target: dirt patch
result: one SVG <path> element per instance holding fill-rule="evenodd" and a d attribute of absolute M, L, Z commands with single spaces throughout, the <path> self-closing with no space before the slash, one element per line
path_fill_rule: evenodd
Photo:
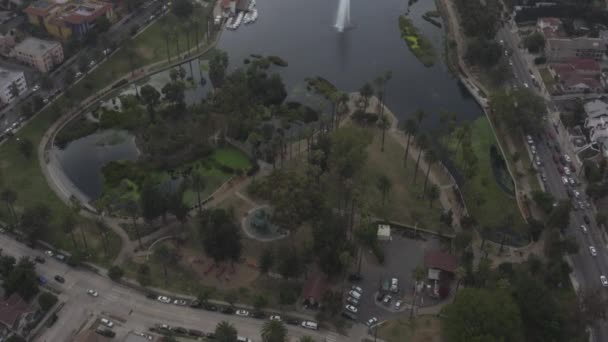
<path fill-rule="evenodd" d="M 148 47 L 139 47 L 137 48 L 136 49 L 136 53 L 144 59 L 147 60 L 152 60 L 155 56 L 154 50 Z"/>

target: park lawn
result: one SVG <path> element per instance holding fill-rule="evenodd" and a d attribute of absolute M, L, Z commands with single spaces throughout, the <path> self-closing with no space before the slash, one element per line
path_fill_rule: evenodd
<path fill-rule="evenodd" d="M 466 180 L 461 189 L 470 215 L 476 219 L 480 226 L 494 231 L 507 232 L 513 233 L 521 237 L 527 236 L 527 228 L 516 202 L 515 198 L 505 193 L 496 182 L 492 169 L 490 151 L 492 145 L 498 146 L 496 140 L 487 119 L 484 115 L 472 123 L 472 148 L 478 160 L 478 165 L 474 178 Z M 447 148 L 452 156 L 457 167 L 462 167 L 463 161 L 462 149 L 454 151 L 457 144 L 454 136 L 451 141 L 447 143 Z M 499 226 L 506 225 L 510 217 L 513 223 L 505 228 Z"/>
<path fill-rule="evenodd" d="M 205 182 L 205 187 L 201 194 L 201 200 L 204 200 L 210 196 L 224 183 L 233 176 L 221 170 L 214 168 L 206 169 L 208 168 L 201 168 L 200 171 L 203 178 Z M 184 192 L 184 197 L 183 197 L 185 205 L 194 206 L 197 202 L 198 198 L 198 194 L 194 191 L 189 188 Z"/>
<path fill-rule="evenodd" d="M 228 146 L 226 147 L 217 148 L 213 153 L 211 157 L 213 159 L 221 165 L 226 166 L 235 170 L 241 170 L 246 171 L 251 167 L 251 163 L 248 157 L 241 151 L 233 147 Z"/>
<path fill-rule="evenodd" d="M 416 318 L 412 321 L 406 318 L 401 318 L 388 321 L 379 327 L 377 337 L 387 342 L 438 342 L 442 341 L 440 328 L 441 322 L 439 318 L 432 316 L 423 315 Z"/>
<path fill-rule="evenodd" d="M 404 148 L 387 132 L 385 138 L 385 151 L 380 153 L 381 143 L 381 129 L 369 128 L 374 134 L 373 142 L 368 148 L 368 160 L 364 169 L 363 179 L 367 180 L 367 191 L 365 191 L 367 201 L 374 216 L 381 218 L 385 217 L 389 220 L 411 225 L 417 225 L 417 227 L 436 231 L 449 227 L 440 225 L 440 216 L 443 210 L 437 199 L 431 208 L 429 200 L 421 198 L 426 173 L 426 169 L 419 168 L 415 184 L 413 181 L 415 161 L 410 158 L 405 169 L 403 165 L 404 155 Z M 382 195 L 376 186 L 378 177 L 384 173 L 391 181 L 392 185 L 385 202 L 385 208 L 382 204 Z M 427 188 L 432 185 L 429 181 Z"/>

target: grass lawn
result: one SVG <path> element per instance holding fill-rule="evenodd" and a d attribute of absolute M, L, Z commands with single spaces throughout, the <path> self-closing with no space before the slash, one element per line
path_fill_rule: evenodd
<path fill-rule="evenodd" d="M 489 123 L 484 115 L 472 123 L 472 148 L 478 160 L 477 170 L 473 178 L 467 180 L 462 188 L 464 198 L 469 212 L 478 222 L 480 226 L 496 231 L 501 231 L 511 232 L 517 235 L 525 236 L 527 228 L 518 208 L 515 198 L 504 192 L 496 182 L 492 169 L 490 153 L 491 146 L 497 144 Z M 445 144 L 453 157 L 457 167 L 462 167 L 464 162 L 462 149 L 455 150 L 457 143 L 453 140 Z M 510 220 L 511 224 L 507 224 Z"/>
<path fill-rule="evenodd" d="M 420 316 L 411 321 L 407 318 L 402 318 L 395 320 L 388 321 L 379 328 L 378 333 L 378 337 L 387 342 L 438 342 L 442 341 L 441 337 L 440 326 L 441 322 L 440 319 L 434 316 Z"/>
<path fill-rule="evenodd" d="M 215 150 L 212 155 L 211 158 L 220 164 L 236 170 L 246 170 L 251 167 L 251 163 L 247 156 L 241 151 L 235 148 L 231 147 L 223 147 Z"/>

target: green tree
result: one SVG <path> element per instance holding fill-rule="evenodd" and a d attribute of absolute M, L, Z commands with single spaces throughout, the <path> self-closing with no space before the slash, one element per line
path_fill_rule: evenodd
<path fill-rule="evenodd" d="M 38 293 L 38 281 L 35 269 L 35 264 L 26 257 L 22 257 L 5 279 L 2 285 L 5 291 L 5 296 L 9 296 L 13 293 L 17 292 L 21 297 L 28 301 Z"/>
<path fill-rule="evenodd" d="M 32 207 L 27 207 L 22 214 L 20 222 L 20 226 L 22 230 L 30 241 L 34 241 L 39 238 L 39 236 L 41 233 L 49 230 L 50 221 L 52 217 L 52 214 L 49 208 L 44 204 L 40 203 Z"/>
<path fill-rule="evenodd" d="M 229 63 L 228 54 L 224 51 L 219 50 L 212 55 L 209 61 L 209 78 L 214 87 L 217 88 L 221 87 L 224 81 L 225 77 L 226 70 Z"/>
<path fill-rule="evenodd" d="M 542 52 L 545 46 L 545 39 L 543 35 L 539 32 L 535 32 L 525 37 L 523 41 L 524 47 L 528 49 L 531 53 L 537 53 Z"/>
<path fill-rule="evenodd" d="M 315 342 L 315 341 L 312 337 L 308 336 L 304 336 L 302 337 L 297 341 L 300 342 Z"/>
<path fill-rule="evenodd" d="M 541 210 L 546 214 L 550 214 L 553 210 L 553 205 L 555 201 L 554 197 L 549 193 L 540 190 L 536 190 L 532 192 L 532 197 L 534 201 Z"/>
<path fill-rule="evenodd" d="M 215 330 L 215 339 L 219 342 L 237 342 L 237 331 L 232 324 L 225 321 L 221 321 L 216 327 Z"/>
<path fill-rule="evenodd" d="M 265 307 L 266 307 L 268 303 L 268 299 L 263 295 L 257 295 L 256 297 L 255 295 L 253 302 L 253 306 L 255 311 L 260 311 Z"/>
<path fill-rule="evenodd" d="M 31 140 L 27 139 L 28 138 L 24 138 L 20 140 L 18 145 L 19 149 L 19 150 L 24 157 L 29 160 L 32 156 L 34 151 L 34 146 Z"/>
<path fill-rule="evenodd" d="M 150 121 L 153 122 L 155 121 L 155 108 L 158 104 L 160 100 L 160 93 L 152 86 L 147 84 L 142 86 L 140 90 L 140 94 L 143 100 L 147 107 L 148 113 L 150 117 Z"/>
<path fill-rule="evenodd" d="M 569 224 L 570 220 L 571 202 L 566 200 L 562 200 L 558 202 L 557 206 L 554 206 L 545 223 L 546 227 L 551 228 L 565 229 Z"/>
<path fill-rule="evenodd" d="M 172 7 L 172 11 L 175 16 L 181 21 L 183 21 L 187 19 L 192 15 L 194 8 L 192 2 L 189 0 L 175 0 L 173 3 Z"/>
<path fill-rule="evenodd" d="M 265 342 L 283 342 L 287 341 L 287 330 L 284 324 L 280 321 L 273 320 L 265 322 L 262 328 L 261 333 L 262 340 Z"/>
<path fill-rule="evenodd" d="M 54 83 L 51 77 L 47 74 L 43 74 L 43 75 L 41 78 L 40 85 L 42 89 L 48 91 L 52 89 L 53 89 Z"/>
<path fill-rule="evenodd" d="M 424 155 L 424 159 L 427 164 L 427 169 L 423 190 L 423 194 L 426 193 L 427 186 L 430 172 L 431 170 L 432 165 L 436 163 L 438 160 L 437 154 L 436 153 L 433 149 L 429 149 Z"/>
<path fill-rule="evenodd" d="M 136 238 L 138 239 L 140 249 L 142 246 L 141 235 L 139 231 L 139 227 L 137 223 L 137 220 L 139 216 L 140 211 L 140 207 L 138 203 L 134 200 L 129 200 L 126 204 L 126 209 L 128 213 L 129 213 L 132 220 L 132 225 L 134 232 L 135 230 Z M 141 200 L 141 195 L 140 198 Z"/>
<path fill-rule="evenodd" d="M 49 310 L 57 303 L 58 299 L 55 295 L 49 292 L 43 292 L 38 298 L 38 303 L 40 307 L 43 312 L 47 312 Z"/>
<path fill-rule="evenodd" d="M 297 250 L 288 246 L 284 246 L 279 249 L 277 257 L 278 261 L 278 271 L 285 279 L 294 278 L 300 275 L 302 271 L 302 264 L 299 256 Z"/>
<path fill-rule="evenodd" d="M 484 341 L 492 341 L 517 342 L 522 341 L 522 320 L 517 306 L 509 294 L 502 290 L 493 290 L 470 288 L 466 288 L 457 293 L 452 303 L 447 305 L 442 311 L 443 320 L 442 325 L 443 336 L 449 341 L 453 342 Z"/>
<path fill-rule="evenodd" d="M 137 280 L 140 285 L 144 287 L 145 287 L 150 285 L 152 281 L 151 276 L 151 272 L 150 267 L 146 264 L 142 264 L 138 267 L 137 274 Z"/>
<path fill-rule="evenodd" d="M 419 150 L 419 153 L 417 157 L 414 173 L 413 180 L 414 185 L 415 183 L 419 167 L 420 157 L 421 159 L 422 154 L 426 149 L 428 145 L 428 139 L 426 134 L 421 134 L 417 136 L 416 141 L 417 146 Z"/>
<path fill-rule="evenodd" d="M 197 193 L 197 206 L 199 214 L 200 216 L 202 212 L 202 207 L 201 192 L 204 191 L 205 187 L 205 182 L 202 176 L 198 170 L 194 170 L 191 175 L 191 181 L 193 190 Z"/>
<path fill-rule="evenodd" d="M 18 85 L 16 81 L 14 82 L 12 82 L 9 87 L 9 92 L 12 97 L 17 98 L 20 94 L 20 90 Z"/>
<path fill-rule="evenodd" d="M 434 184 L 430 186 L 428 190 L 429 208 L 432 208 L 435 200 L 439 199 L 440 195 L 440 190 L 438 186 Z"/>
<path fill-rule="evenodd" d="M 75 238 L 74 230 L 76 226 L 76 220 L 74 215 L 73 212 L 69 212 L 69 213 L 65 215 L 62 221 L 61 225 L 64 232 L 65 233 L 70 235 L 75 249 L 76 250 L 78 249 L 78 245 Z"/>
<path fill-rule="evenodd" d="M 417 134 L 418 130 L 418 125 L 415 120 L 411 119 L 407 119 L 404 125 L 403 126 L 403 130 L 404 132 L 407 136 L 407 140 L 405 152 L 404 157 L 404 167 L 408 166 L 407 165 L 407 161 L 409 158 L 409 150 L 411 139 Z"/>
<path fill-rule="evenodd" d="M 240 229 L 235 223 L 232 213 L 222 209 L 212 209 L 204 212 L 201 218 L 201 233 L 202 243 L 206 254 L 212 258 L 218 263 L 229 259 L 235 261 L 240 257 L 242 246 Z"/>
<path fill-rule="evenodd" d="M 111 280 L 116 281 L 120 280 L 123 276 L 124 275 L 124 271 L 119 266 L 113 265 L 108 271 L 108 275 Z"/>

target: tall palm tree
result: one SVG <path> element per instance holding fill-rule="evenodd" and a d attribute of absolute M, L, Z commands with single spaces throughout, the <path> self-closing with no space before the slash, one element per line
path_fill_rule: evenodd
<path fill-rule="evenodd" d="M 414 114 L 416 121 L 419 127 L 426 116 L 426 111 L 425 113 L 422 109 L 418 109 Z"/>
<path fill-rule="evenodd" d="M 455 280 L 457 281 L 456 286 L 455 292 L 457 292 L 459 287 L 461 284 L 462 280 L 466 277 L 466 273 L 467 273 L 465 268 L 461 266 L 460 266 L 456 268 L 455 273 Z"/>
<path fill-rule="evenodd" d="M 180 55 L 180 44 L 179 46 L 180 30 L 179 28 L 176 24 L 173 28 L 173 38 L 175 39 L 177 51 L 176 56 L 179 61 Z"/>
<path fill-rule="evenodd" d="M 173 249 L 169 249 L 165 244 L 158 246 L 154 251 L 154 257 L 162 264 L 165 281 L 166 284 L 168 284 L 168 276 L 167 267 L 172 266 L 176 263 L 177 259 L 177 254 Z"/>
<path fill-rule="evenodd" d="M 381 152 L 384 152 L 385 144 L 385 135 L 386 131 L 390 126 L 390 122 L 387 116 L 382 113 L 379 122 L 380 126 L 382 130 L 381 143 Z"/>
<path fill-rule="evenodd" d="M 13 223 L 12 221 L 11 228 L 12 228 L 16 226 L 18 222 L 18 219 L 15 211 L 13 206 L 17 199 L 17 193 L 13 190 L 9 188 L 5 188 L 0 194 L 1 199 L 6 203 L 7 209 L 12 218 Z"/>
<path fill-rule="evenodd" d="M 141 248 L 142 247 L 142 243 L 138 225 L 137 224 L 137 220 L 139 216 L 139 213 L 140 209 L 138 204 L 135 200 L 131 200 L 127 202 L 126 208 L 130 215 L 132 219 L 132 222 L 133 228 L 136 234 L 136 236 L 139 242 L 139 247 Z"/>
<path fill-rule="evenodd" d="M 350 97 L 348 93 L 344 92 L 341 91 L 339 94 L 339 104 L 342 108 L 342 111 L 339 111 L 339 114 L 342 114 L 348 112 L 348 103 L 350 99 Z"/>
<path fill-rule="evenodd" d="M 436 185 L 432 184 L 428 191 L 429 201 L 429 208 L 432 208 L 433 204 L 433 202 L 439 198 L 440 192 L 439 188 Z"/>
<path fill-rule="evenodd" d="M 432 165 L 438 161 L 438 158 L 436 153 L 433 149 L 429 149 L 425 154 L 424 159 L 427 164 L 427 169 L 423 190 L 423 197 L 426 190 L 430 172 Z"/>
<path fill-rule="evenodd" d="M 198 170 L 194 170 L 191 175 L 192 185 L 193 190 L 197 193 L 197 205 L 199 213 L 199 216 L 202 212 L 202 208 L 201 193 L 204 190 L 205 186 L 205 182 Z"/>
<path fill-rule="evenodd" d="M 262 328 L 261 333 L 262 340 L 265 342 L 285 342 L 287 339 L 287 330 L 284 324 L 280 321 L 276 321 L 272 320 L 274 321 L 269 321 L 265 322 Z"/>
<path fill-rule="evenodd" d="M 200 20 L 194 17 L 193 17 L 190 19 L 191 23 L 191 27 L 194 31 L 195 35 L 195 40 L 194 44 L 198 52 L 200 49 L 200 42 L 199 38 L 200 28 Z"/>
<path fill-rule="evenodd" d="M 416 139 L 416 143 L 419 150 L 419 152 L 416 163 L 414 173 L 413 179 L 413 183 L 415 183 L 419 167 L 419 163 L 421 156 L 423 152 L 427 147 L 427 138 L 426 134 L 420 134 Z"/>
<path fill-rule="evenodd" d="M 373 89 L 370 83 L 366 82 L 362 87 L 359 92 L 360 92 L 360 96 L 362 96 L 364 100 L 364 106 L 363 111 L 367 110 L 369 104 L 369 100 L 373 94 Z"/>
<path fill-rule="evenodd" d="M 382 196 L 382 204 L 384 207 L 385 203 L 386 197 L 390 191 L 392 186 L 392 184 L 390 180 L 386 175 L 382 174 L 378 179 L 376 185 L 379 191 L 381 192 Z"/>
<path fill-rule="evenodd" d="M 70 213 L 66 214 L 62 221 L 61 225 L 63 230 L 65 234 L 70 234 L 75 250 L 78 250 L 78 244 L 77 244 L 74 232 L 76 222 L 73 212 L 68 212 Z"/>
<path fill-rule="evenodd" d="M 168 20 L 166 18 L 168 17 L 163 17 L 160 23 L 161 33 L 165 41 L 165 45 L 166 49 L 167 59 L 169 63 L 171 62 L 170 43 L 169 43 L 171 38 L 172 32 L 171 28 L 170 28 Z"/>
<path fill-rule="evenodd" d="M 219 342 L 237 342 L 237 331 L 232 324 L 225 321 L 222 321 L 216 326 L 215 331 L 215 340 Z"/>
<path fill-rule="evenodd" d="M 406 167 L 408 158 L 409 150 L 411 139 L 411 138 L 417 134 L 418 129 L 418 125 L 415 120 L 411 119 L 407 119 L 404 125 L 403 126 L 403 130 L 407 135 L 408 136 L 407 141 L 404 158 L 404 167 Z"/>
<path fill-rule="evenodd" d="M 97 219 L 95 224 L 101 236 L 105 254 L 107 257 L 108 253 L 108 248 L 109 244 L 108 237 L 107 235 L 109 231 L 109 227 L 100 219 L 98 221 Z"/>

